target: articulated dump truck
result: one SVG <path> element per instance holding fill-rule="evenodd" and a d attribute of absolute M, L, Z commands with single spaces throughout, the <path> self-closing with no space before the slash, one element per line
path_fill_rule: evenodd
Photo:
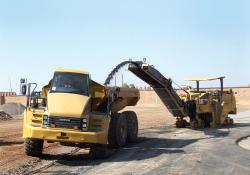
<path fill-rule="evenodd" d="M 90 79 L 89 73 L 85 71 L 64 69 L 59 69 L 55 71 L 54 76 L 48 85 L 45 85 L 39 97 L 36 92 L 30 93 L 31 86 L 29 86 L 28 104 L 24 114 L 23 135 L 25 139 L 25 153 L 30 156 L 38 157 L 42 155 L 44 141 L 51 142 L 59 142 L 63 145 L 86 147 L 90 147 L 90 155 L 93 159 L 102 155 L 107 147 L 116 148 L 122 147 L 128 142 L 132 142 L 136 141 L 138 133 L 138 122 L 136 113 L 132 111 L 126 111 L 118 113 L 127 106 L 135 106 L 140 98 L 138 89 L 132 88 L 121 88 L 104 86 Z"/>
<path fill-rule="evenodd" d="M 199 78 L 192 78 L 188 81 L 195 81 L 197 85 L 196 89 L 190 88 L 181 90 L 185 93 L 178 94 L 172 85 L 172 80 L 164 77 L 161 73 L 152 66 L 145 63 L 139 62 L 129 63 L 129 67 L 128 69 L 138 77 L 150 85 L 154 90 L 160 98 L 163 103 L 168 109 L 171 113 L 171 114 L 177 118 L 176 125 L 177 128 L 181 128 L 189 125 L 191 128 L 196 129 L 202 127 L 215 127 L 219 125 L 231 125 L 234 123 L 233 119 L 229 117 L 229 114 L 235 114 L 237 113 L 235 96 L 232 90 L 225 91 L 223 85 L 223 79 L 226 77 Z M 205 81 L 211 81 L 213 80 L 220 80 L 221 89 L 217 90 L 200 90 L 200 82 Z M 184 119 L 188 117 L 188 120 Z"/>

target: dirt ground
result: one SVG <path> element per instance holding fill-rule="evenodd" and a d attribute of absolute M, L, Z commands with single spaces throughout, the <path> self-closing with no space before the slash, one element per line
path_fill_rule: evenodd
<path fill-rule="evenodd" d="M 7 121 L 0 121 L 0 174 L 29 174 L 29 172 L 34 172 L 41 167 L 51 166 L 51 160 L 57 155 L 62 156 L 71 153 L 75 151 L 80 151 L 74 148 L 68 147 L 64 147 L 58 144 L 45 144 L 44 155 L 43 159 L 33 158 L 24 155 L 23 147 L 22 130 L 22 119 L 14 119 Z M 163 105 L 159 99 L 154 92 L 150 91 L 142 91 L 141 94 L 141 99 L 136 107 L 127 107 L 126 110 L 132 110 L 136 112 L 138 116 L 140 130 L 142 131 L 146 129 L 156 128 L 160 128 L 166 126 L 166 125 L 170 126 L 174 124 L 175 119 L 168 111 Z M 245 111 L 250 110 L 250 89 L 235 89 L 236 93 L 238 111 L 242 112 Z M 87 150 L 81 150 L 81 152 L 87 152 Z"/>
<path fill-rule="evenodd" d="M 41 159 L 25 156 L 24 151 L 23 145 L 22 130 L 22 119 L 12 119 L 14 120 L 5 121 L 1 121 L 0 124 L 0 158 L 1 156 L 0 163 L 0 175 L 1 173 L 12 174 L 22 174 L 32 168 L 32 169 L 39 164 L 40 160 Z M 44 151 L 45 155 L 48 154 L 56 154 L 62 152 L 62 148 L 63 147 L 58 144 L 46 144 L 45 142 Z"/>

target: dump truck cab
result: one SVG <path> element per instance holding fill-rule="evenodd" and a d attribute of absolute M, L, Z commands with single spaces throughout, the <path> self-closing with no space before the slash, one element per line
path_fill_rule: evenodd
<path fill-rule="evenodd" d="M 84 71 L 73 70 L 65 69 L 57 69 L 54 74 L 47 96 L 47 108 L 44 114 L 43 119 L 43 126 L 47 128 L 60 128 L 80 130 L 87 130 L 87 122 L 82 122 L 87 120 L 87 115 L 88 114 L 84 113 L 85 109 L 91 101 L 90 89 L 90 82 L 89 73 Z"/>
<path fill-rule="evenodd" d="M 138 132 L 138 122 L 135 112 L 129 111 L 121 113 L 118 112 L 127 106 L 132 106 L 136 105 L 139 99 L 139 91 L 133 88 L 127 89 L 116 87 L 106 87 L 90 79 L 90 74 L 86 71 L 67 69 L 57 69 L 54 73 L 52 80 L 42 89 L 43 105 L 37 103 L 41 100 L 37 99 L 34 103 L 34 97 L 28 99 L 27 107 L 24 114 L 24 119 L 23 136 L 25 139 L 25 150 L 27 155 L 36 156 L 41 156 L 44 141 L 53 142 L 59 142 L 64 145 L 82 145 L 91 147 L 92 152 L 96 151 L 96 145 L 111 145 L 111 147 L 121 147 L 128 141 L 133 141 L 137 138 Z"/>

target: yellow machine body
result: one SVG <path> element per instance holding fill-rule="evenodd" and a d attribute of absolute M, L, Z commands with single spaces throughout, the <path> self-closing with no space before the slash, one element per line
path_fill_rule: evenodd
<path fill-rule="evenodd" d="M 194 101 L 196 106 L 196 114 L 198 118 L 209 118 L 210 116 L 210 125 L 211 127 L 215 127 L 218 125 L 225 124 L 225 125 L 229 124 L 233 124 L 232 121 L 234 121 L 227 116 L 230 114 L 235 114 L 237 113 L 236 102 L 235 96 L 233 91 L 231 89 L 229 90 L 224 90 L 223 87 L 223 79 L 226 77 L 212 77 L 208 78 L 189 78 L 188 81 L 194 81 L 198 84 L 196 89 L 189 89 L 187 93 L 180 95 L 180 98 L 184 101 Z M 199 87 L 199 83 L 202 81 L 212 81 L 215 80 L 221 80 L 221 89 L 202 89 L 202 91 Z"/>

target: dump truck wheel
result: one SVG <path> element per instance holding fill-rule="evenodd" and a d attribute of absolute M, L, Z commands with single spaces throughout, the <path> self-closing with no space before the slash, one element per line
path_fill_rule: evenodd
<path fill-rule="evenodd" d="M 138 137 L 138 121 L 136 113 L 132 111 L 126 111 L 122 113 L 126 116 L 127 122 L 127 142 L 131 143 L 136 141 Z"/>
<path fill-rule="evenodd" d="M 109 143 L 112 148 L 119 148 L 125 145 L 127 138 L 127 123 L 126 116 L 123 114 L 117 113 L 113 113 L 111 116 L 111 120 L 109 129 L 108 140 Z"/>
<path fill-rule="evenodd" d="M 29 156 L 36 157 L 40 157 L 42 154 L 43 149 L 43 145 L 44 141 L 43 140 L 35 139 L 25 139 L 24 144 L 25 150 L 25 154 Z"/>

